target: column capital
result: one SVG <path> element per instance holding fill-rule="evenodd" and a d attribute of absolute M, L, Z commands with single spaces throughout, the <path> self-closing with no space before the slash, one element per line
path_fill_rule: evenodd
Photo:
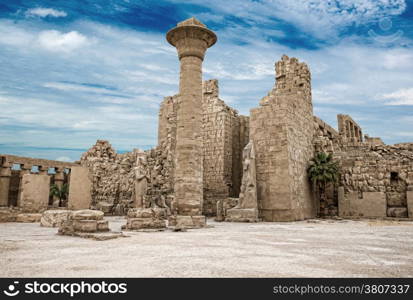
<path fill-rule="evenodd" d="M 21 170 L 20 172 L 21 176 L 25 174 L 29 174 L 30 173 L 33 166 L 33 165 L 26 163 L 22 164 L 20 164 Z"/>
<path fill-rule="evenodd" d="M 57 181 L 63 181 L 64 179 L 64 169 L 66 168 L 62 167 L 55 167 L 55 171 L 54 180 Z"/>
<path fill-rule="evenodd" d="M 11 175 L 11 166 L 8 166 L 2 165 L 0 169 L 0 177 L 10 177 Z"/>
<path fill-rule="evenodd" d="M 172 45 L 177 48 L 179 59 L 186 56 L 194 56 L 199 58 L 203 61 L 206 49 L 210 47 L 216 43 L 217 37 L 215 33 L 207 28 L 204 24 L 194 18 L 191 18 L 177 24 L 177 26 L 169 31 L 168 32 L 166 37 L 168 42 Z"/>
<path fill-rule="evenodd" d="M 49 167 L 47 166 L 38 166 L 39 174 L 45 175 L 49 175 L 48 174 Z"/>

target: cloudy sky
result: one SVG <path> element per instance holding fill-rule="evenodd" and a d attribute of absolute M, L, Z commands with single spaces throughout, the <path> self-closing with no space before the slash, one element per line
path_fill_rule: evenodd
<path fill-rule="evenodd" d="M 221 98 L 246 115 L 274 85 L 274 63 L 284 54 L 297 57 L 309 64 L 312 74 L 314 113 L 336 128 L 336 113 L 350 114 L 370 136 L 381 136 L 386 143 L 413 141 L 413 0 L 391 0 L 295 0 L 234 0 L 230 1 L 180 0 L 70 0 L 0 0 L 0 153 L 64 160 L 75 160 L 98 139 L 108 139 L 119 152 L 140 148 L 147 149 L 156 144 L 158 107 L 164 96 L 173 95 L 178 91 L 178 61 L 175 49 L 166 42 L 165 33 L 179 21 L 194 16 L 218 34 L 218 42 L 207 53 L 204 63 L 204 79 L 219 78 Z"/>

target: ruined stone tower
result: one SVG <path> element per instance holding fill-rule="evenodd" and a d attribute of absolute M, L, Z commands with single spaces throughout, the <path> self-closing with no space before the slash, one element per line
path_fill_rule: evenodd
<path fill-rule="evenodd" d="M 290 58 L 284 55 L 281 61 L 276 63 L 276 84 L 272 91 L 260 101 L 260 107 L 251 110 L 250 121 L 250 138 L 256 147 L 256 163 L 258 198 L 260 216 L 265 221 L 294 221 L 315 216 L 314 205 L 306 170 L 309 162 L 313 155 L 313 112 L 311 94 L 311 77 L 309 69 L 305 63 L 301 63 L 295 58 Z"/>
<path fill-rule="evenodd" d="M 175 181 L 174 186 L 175 198 L 177 202 L 178 214 L 183 215 L 200 215 L 202 212 L 203 190 L 202 134 L 202 64 L 206 50 L 213 45 L 217 41 L 216 35 L 203 24 L 194 18 L 189 19 L 181 22 L 167 33 L 167 39 L 169 43 L 177 48 L 178 55 L 180 62 L 180 80 L 178 100 L 175 157 Z"/>

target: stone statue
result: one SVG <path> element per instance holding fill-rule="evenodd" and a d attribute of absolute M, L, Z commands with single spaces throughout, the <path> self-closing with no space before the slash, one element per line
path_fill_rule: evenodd
<path fill-rule="evenodd" d="M 256 171 L 255 151 L 253 142 L 251 140 L 244 149 L 243 152 L 243 174 L 241 187 L 240 192 L 238 205 L 235 207 L 227 211 L 226 221 L 247 222 L 258 222 L 258 209 L 257 194 Z"/>
<path fill-rule="evenodd" d="M 136 208 L 144 208 L 144 195 L 145 197 L 147 191 L 148 179 L 146 173 L 146 161 L 143 151 L 142 153 L 138 153 L 136 162 L 136 166 L 134 169 L 135 174 L 134 195 L 134 203 Z"/>
<path fill-rule="evenodd" d="M 237 208 L 257 208 L 257 195 L 256 176 L 255 153 L 255 148 L 251 140 L 244 149 L 243 152 L 243 174 L 241 186 L 240 190 L 239 201 Z"/>

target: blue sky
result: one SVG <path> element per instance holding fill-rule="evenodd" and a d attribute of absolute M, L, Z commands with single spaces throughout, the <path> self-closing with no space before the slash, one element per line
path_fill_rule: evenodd
<path fill-rule="evenodd" d="M 341 0 L 329 1 L 303 0 L 299 1 L 263 0 L 202 1 L 162 0 L 158 1 L 86 0 L 80 1 L 40 0 L 36 1 L 0 0 L 0 153 L 5 153 L 61 160 L 76 160 L 99 139 L 108 139 L 119 152 L 140 148 L 147 149 L 156 145 L 158 107 L 164 96 L 174 95 L 178 91 L 179 65 L 175 49 L 166 42 L 164 33 L 178 22 L 194 15 L 218 34 L 218 43 L 208 50 L 204 64 L 204 79 L 219 79 L 221 98 L 243 114 L 247 114 L 274 85 L 274 63 L 284 54 L 296 57 L 310 65 L 312 76 L 314 113 L 336 128 L 336 113 L 350 114 L 370 136 L 381 136 L 386 143 L 408 142 L 413 140 L 413 0 Z"/>

